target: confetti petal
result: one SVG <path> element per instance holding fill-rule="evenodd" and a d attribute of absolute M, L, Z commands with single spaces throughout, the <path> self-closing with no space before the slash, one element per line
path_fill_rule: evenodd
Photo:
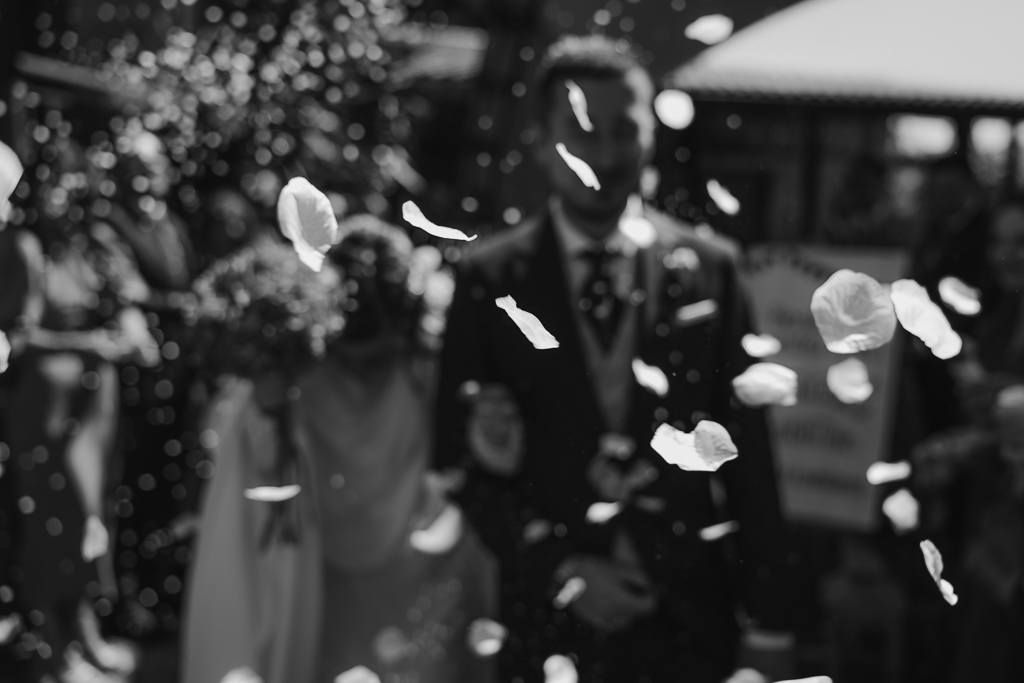
<path fill-rule="evenodd" d="M 278 220 L 283 234 L 291 241 L 301 261 L 310 268 L 319 272 L 322 267 L 326 253 L 338 239 L 338 225 L 334 210 L 327 196 L 316 188 L 306 178 L 294 177 L 282 189 L 279 195 L 277 207 Z"/>
<path fill-rule="evenodd" d="M 677 309 L 676 318 L 678 322 L 684 326 L 693 325 L 714 317 L 718 314 L 719 307 L 717 302 L 713 299 L 709 299 L 685 305 Z"/>
<path fill-rule="evenodd" d="M 798 378 L 796 372 L 791 369 L 775 363 L 757 363 L 750 366 L 740 375 L 733 379 L 732 384 L 736 397 L 747 407 L 756 407 L 769 405 L 792 406 L 797 403 Z"/>
<path fill-rule="evenodd" d="M 911 476 L 912 470 L 911 464 L 907 461 L 891 462 L 875 462 L 867 469 L 866 476 L 868 482 L 873 485 L 879 485 L 897 481 L 905 480 Z"/>
<path fill-rule="evenodd" d="M 662 424 L 657 430 L 651 442 L 651 447 L 669 463 L 677 466 L 686 471 L 717 471 L 722 464 L 737 457 L 738 452 L 727 430 L 721 424 L 705 420 L 699 422 L 691 433 L 682 432 L 667 424 Z"/>
<path fill-rule="evenodd" d="M 584 185 L 595 190 L 600 190 L 601 186 L 596 174 L 586 162 L 568 152 L 564 144 L 559 141 L 555 146 L 558 153 L 566 164 L 579 178 Z"/>
<path fill-rule="evenodd" d="M 722 212 L 730 216 L 738 214 L 741 208 L 739 200 L 731 194 L 729 190 L 714 179 L 707 180 L 706 188 L 709 196 Z"/>
<path fill-rule="evenodd" d="M 462 537 L 463 531 L 463 516 L 461 510 L 449 502 L 438 516 L 428 528 L 414 531 L 410 537 L 410 542 L 413 548 L 425 554 L 438 555 L 447 553 L 453 549 Z"/>
<path fill-rule="evenodd" d="M 366 667 L 361 665 L 344 672 L 335 677 L 334 683 L 380 683 L 380 679 L 378 675 Z"/>
<path fill-rule="evenodd" d="M 83 537 L 81 551 L 83 559 L 88 563 L 106 554 L 109 549 L 109 533 L 106 527 L 100 519 L 94 515 L 90 515 L 87 519 Z"/>
<path fill-rule="evenodd" d="M 566 80 L 565 84 L 568 90 L 568 99 L 573 112 L 582 129 L 587 132 L 592 132 L 594 129 L 593 125 L 589 118 L 587 104 L 585 94 L 577 84 L 571 80 Z"/>
<path fill-rule="evenodd" d="M 9 199 L 17 187 L 23 174 L 24 169 L 15 152 L 5 144 L 0 141 L 0 223 L 7 222 L 11 209 Z"/>
<path fill-rule="evenodd" d="M 872 395 L 874 387 L 869 380 L 868 370 L 865 364 L 857 358 L 850 358 L 827 368 L 826 383 L 829 389 L 838 400 L 845 404 L 855 404 L 864 402 Z"/>
<path fill-rule="evenodd" d="M 666 126 L 675 130 L 681 130 L 686 128 L 692 123 L 695 111 L 692 98 L 684 92 L 674 89 L 666 89 L 656 96 L 654 102 L 655 113 L 660 121 Z"/>
<path fill-rule="evenodd" d="M 473 621 L 468 628 L 467 643 L 470 649 L 477 655 L 483 657 L 493 656 L 501 650 L 508 636 L 508 628 L 490 619 L 482 618 Z"/>
<path fill-rule="evenodd" d="M 427 219 L 417 205 L 411 201 L 407 201 L 402 205 L 403 219 L 415 227 L 419 228 L 436 237 L 464 241 L 474 241 L 478 236 L 468 236 L 462 231 L 452 228 L 437 225 Z"/>
<path fill-rule="evenodd" d="M 948 359 L 958 354 L 962 348 L 962 341 L 959 335 L 953 331 L 941 309 L 931 301 L 924 287 L 912 280 L 903 279 L 893 282 L 890 295 L 899 322 L 908 332 L 916 336 L 940 359 Z"/>
<path fill-rule="evenodd" d="M 981 311 L 980 290 L 968 285 L 956 277 L 949 276 L 941 279 L 938 285 L 938 292 L 942 301 L 957 313 L 967 316 L 977 316 Z"/>
<path fill-rule="evenodd" d="M 249 667 L 240 667 L 230 671 L 222 678 L 220 683 L 263 683 L 263 679 L 258 675 Z"/>
<path fill-rule="evenodd" d="M 940 579 L 939 584 L 940 591 L 943 597 L 950 606 L 956 605 L 958 601 L 958 596 L 956 595 L 952 585 L 946 579 Z"/>
<path fill-rule="evenodd" d="M 745 352 L 750 356 L 754 358 L 763 358 L 777 354 L 781 349 L 781 342 L 776 338 L 769 334 L 763 334 L 759 335 L 751 334 L 745 334 L 741 340 L 741 344 Z"/>
<path fill-rule="evenodd" d="M 524 526 L 523 533 L 523 539 L 528 544 L 533 544 L 541 542 L 551 534 L 553 526 L 550 521 L 543 519 L 533 519 Z"/>
<path fill-rule="evenodd" d="M 553 601 L 555 609 L 563 609 L 579 598 L 586 589 L 586 582 L 580 577 L 571 577 L 565 582 Z"/>
<path fill-rule="evenodd" d="M 927 570 L 937 584 L 940 581 L 944 566 L 941 554 L 932 541 L 925 539 L 920 542 L 920 546 L 924 559 Z"/>
<path fill-rule="evenodd" d="M 634 358 L 632 362 L 632 369 L 636 380 L 638 384 L 660 397 L 667 396 L 669 389 L 669 382 L 667 377 L 661 369 L 655 366 L 648 365 L 638 358 Z"/>
<path fill-rule="evenodd" d="M 543 664 L 543 669 L 545 676 L 545 683 L 578 683 L 578 674 L 576 668 L 572 659 L 563 655 L 556 654 L 548 657 Z"/>
<path fill-rule="evenodd" d="M 301 485 L 297 484 L 276 487 L 272 486 L 264 486 L 251 488 L 244 490 L 244 495 L 247 499 L 260 502 L 280 502 L 288 500 L 297 496 L 301 491 Z"/>
<path fill-rule="evenodd" d="M 719 43 L 727 39 L 733 33 L 734 23 L 728 16 L 720 14 L 704 15 L 688 25 L 684 31 L 685 37 L 710 45 Z"/>
<path fill-rule="evenodd" d="M 849 354 L 880 347 L 891 340 L 895 331 L 897 322 L 893 304 L 882 285 L 866 274 L 843 269 L 836 272 L 813 293 L 810 306 L 816 325 L 827 349 L 834 353 Z"/>
<path fill-rule="evenodd" d="M 504 310 L 521 331 L 536 349 L 551 349 L 559 347 L 559 342 L 544 327 L 537 317 L 530 313 L 518 308 L 514 299 L 509 295 L 495 300 L 496 305 Z"/>
<path fill-rule="evenodd" d="M 725 536 L 738 531 L 739 525 L 738 521 L 732 520 L 709 526 L 699 530 L 698 534 L 702 541 L 710 542 L 721 539 Z"/>
<path fill-rule="evenodd" d="M 917 528 L 919 524 L 919 503 L 909 490 L 904 488 L 899 490 L 886 498 L 882 505 L 882 511 L 889 520 L 897 534 L 907 533 Z"/>
<path fill-rule="evenodd" d="M 588 507 L 585 518 L 588 523 L 600 525 L 606 523 L 623 511 L 623 506 L 621 502 L 597 502 Z"/>
<path fill-rule="evenodd" d="M 11 351 L 11 347 L 8 339 L 4 332 L 0 330 L 0 373 L 5 372 L 9 366 L 9 358 Z"/>

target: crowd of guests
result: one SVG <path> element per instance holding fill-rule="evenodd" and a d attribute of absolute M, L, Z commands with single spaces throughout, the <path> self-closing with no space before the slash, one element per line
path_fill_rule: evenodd
<path fill-rule="evenodd" d="M 814 674 L 798 668 L 787 545 L 764 412 L 737 404 L 729 382 L 751 362 L 739 342 L 750 328 L 733 245 L 644 206 L 634 195 L 655 148 L 654 83 L 643 67 L 609 39 L 568 37 L 549 48 L 539 89 L 536 152 L 551 189 L 548 203 L 523 223 L 463 251 L 448 282 L 438 250 L 415 248 L 404 230 L 368 215 L 345 218 L 320 271 L 308 270 L 239 193 L 227 188 L 206 196 L 206 253 L 220 259 L 194 287 L 195 248 L 178 218 L 134 215 L 130 196 L 109 203 L 100 216 L 73 201 L 90 182 L 81 149 L 65 134 L 46 172 L 32 176 L 33 226 L 0 230 L 0 325 L 13 344 L 11 369 L 2 376 L 0 482 L 5 520 L 0 607 L 22 621 L 0 635 L 31 645 L 34 674 L 64 682 L 125 680 L 140 666 L 137 646 L 102 634 L 98 604 L 127 591 L 112 560 L 142 545 L 113 478 L 141 471 L 116 453 L 145 459 L 139 444 L 162 452 L 178 494 L 164 534 L 174 543 L 188 535 L 190 510 L 198 513 L 198 534 L 184 587 L 182 680 L 342 681 L 558 681 L 568 667 L 584 682 L 767 681 Z M 900 408 L 916 426 L 904 447 L 915 467 L 909 487 L 921 500 L 921 530 L 944 544 L 947 567 L 963 601 L 949 669 L 955 680 L 1010 680 L 1019 668 L 1024 622 L 1024 387 L 1024 300 L 1024 199 L 987 209 L 978 201 L 938 213 L 916 252 L 917 278 L 937 295 L 940 279 L 953 275 L 981 290 L 981 314 L 951 318 L 966 340 L 962 357 L 945 366 L 911 344 Z M 220 325 L 232 333 L 197 344 L 187 304 L 205 291 L 229 309 L 260 297 L 293 317 L 261 321 L 249 338 L 314 340 L 299 364 L 249 362 L 243 318 Z M 725 425 L 741 454 L 716 474 L 681 471 L 650 449 L 652 430 L 664 422 L 689 432 L 704 419 Z M 493 302 L 507 296 L 541 320 L 558 344 L 537 349 Z M 634 381 L 634 359 L 664 370 L 668 390 L 651 393 Z M 559 144 L 588 163 L 601 185 L 589 188 L 563 159 Z M 725 521 L 739 522 L 734 535 L 711 542 L 697 532 Z M 569 81 L 586 95 L 589 131 L 565 90 Z M 141 154 L 132 176 L 160 182 Z M 144 472 L 135 480 L 143 491 L 166 485 Z"/>

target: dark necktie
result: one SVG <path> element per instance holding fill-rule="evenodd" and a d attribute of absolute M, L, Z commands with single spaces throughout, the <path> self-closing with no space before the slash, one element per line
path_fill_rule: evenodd
<path fill-rule="evenodd" d="M 623 301 L 615 295 L 612 273 L 613 263 L 620 255 L 603 248 L 583 252 L 579 257 L 586 261 L 589 267 L 588 276 L 583 285 L 579 302 L 579 308 L 598 339 L 603 351 L 608 352 L 614 339 L 623 311 Z"/>

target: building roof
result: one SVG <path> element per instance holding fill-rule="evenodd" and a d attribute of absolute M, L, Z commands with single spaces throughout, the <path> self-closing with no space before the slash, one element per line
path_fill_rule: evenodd
<path fill-rule="evenodd" d="M 684 90 L 699 99 L 773 101 L 890 106 L 923 109 L 966 110 L 991 113 L 1024 114 L 1024 1 L 1018 0 L 805 0 L 746 28 L 720 44 L 707 49 L 666 77 L 666 85 Z"/>

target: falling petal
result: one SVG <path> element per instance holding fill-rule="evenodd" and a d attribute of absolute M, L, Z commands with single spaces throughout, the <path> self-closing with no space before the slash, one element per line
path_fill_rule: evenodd
<path fill-rule="evenodd" d="M 537 317 L 530 313 L 518 308 L 514 299 L 509 295 L 495 300 L 496 305 L 504 310 L 521 331 L 536 349 L 553 349 L 559 347 L 559 342 L 544 327 Z"/>
<path fill-rule="evenodd" d="M 952 585 L 946 579 L 940 579 L 939 584 L 940 591 L 943 597 L 950 606 L 956 605 L 958 601 L 958 596 L 956 595 Z"/>
<path fill-rule="evenodd" d="M 444 554 L 452 550 L 462 537 L 463 529 L 463 518 L 461 510 L 449 502 L 431 525 L 426 529 L 414 531 L 410 537 L 410 542 L 413 548 L 423 553 L 434 555 Z"/>
<path fill-rule="evenodd" d="M 377 674 L 364 666 L 360 665 L 346 671 L 335 677 L 334 683 L 380 683 L 380 679 Z"/>
<path fill-rule="evenodd" d="M 553 600 L 554 607 L 557 609 L 563 609 L 580 597 L 586 589 L 586 583 L 581 577 L 572 577 L 567 580 Z"/>
<path fill-rule="evenodd" d="M 870 465 L 866 473 L 866 477 L 868 482 L 873 485 L 879 485 L 897 481 L 905 480 L 911 476 L 912 470 L 911 464 L 906 461 L 901 461 L 897 462 L 876 462 Z"/>
<path fill-rule="evenodd" d="M 817 288 L 812 296 L 810 307 L 816 325 L 827 349 L 834 353 L 849 354 L 880 347 L 891 340 L 895 331 L 897 322 L 893 304 L 884 288 L 873 278 L 865 274 L 843 269 L 833 274 L 827 281 Z"/>
<path fill-rule="evenodd" d="M 470 649 L 478 656 L 487 657 L 498 653 L 504 645 L 508 635 L 508 628 L 490 619 L 482 618 L 473 621 L 468 628 L 467 643 Z"/>
<path fill-rule="evenodd" d="M 240 667 L 230 671 L 221 679 L 220 683 L 263 683 L 263 679 L 258 675 L 249 667 Z"/>
<path fill-rule="evenodd" d="M 599 440 L 599 454 L 619 460 L 627 460 L 634 454 L 636 447 L 636 442 L 632 437 L 625 435 L 614 433 L 606 433 L 601 436 Z"/>
<path fill-rule="evenodd" d="M 738 452 L 727 430 L 721 424 L 705 420 L 699 422 L 691 433 L 682 432 L 667 424 L 662 424 L 657 430 L 651 442 L 651 447 L 669 463 L 677 466 L 686 471 L 717 471 L 722 464 L 737 457 Z"/>
<path fill-rule="evenodd" d="M 541 542 L 549 536 L 552 530 L 553 526 L 550 521 L 542 519 L 533 519 L 524 526 L 523 535 L 524 541 L 528 544 L 533 544 Z"/>
<path fill-rule="evenodd" d="M 864 402 L 872 395 L 874 387 L 869 380 L 868 370 L 865 364 L 857 358 L 850 358 L 827 368 L 826 383 L 829 389 L 838 400 L 845 404 L 855 404 Z"/>
<path fill-rule="evenodd" d="M 659 397 L 663 397 L 667 395 L 669 390 L 669 382 L 667 377 L 661 369 L 655 366 L 648 365 L 638 358 L 634 358 L 632 362 L 632 369 L 637 383 L 650 391 Z"/>
<path fill-rule="evenodd" d="M 578 674 L 576 668 L 572 659 L 563 655 L 556 654 L 548 657 L 543 664 L 543 669 L 545 676 L 545 683 L 578 683 Z"/>
<path fill-rule="evenodd" d="M 288 500 L 297 496 L 301 491 L 301 485 L 296 484 L 281 486 L 264 486 L 251 488 L 244 490 L 244 495 L 247 499 L 260 502 L 280 502 Z"/>
<path fill-rule="evenodd" d="M 678 322 L 685 326 L 693 325 L 704 321 L 717 315 L 719 308 L 717 301 L 713 299 L 708 299 L 685 305 L 677 309 L 676 318 Z"/>
<path fill-rule="evenodd" d="M 796 372 L 784 366 L 773 363 L 757 363 L 750 366 L 740 375 L 733 379 L 732 384 L 736 397 L 747 407 L 756 407 L 769 405 L 792 406 L 797 403 L 798 378 Z"/>
<path fill-rule="evenodd" d="M 959 335 L 951 328 L 947 319 L 938 306 L 931 301 L 925 288 L 913 280 L 903 279 L 892 283 L 890 297 L 900 324 L 909 332 L 917 337 L 940 359 L 948 359 L 958 354 L 962 348 L 962 341 Z"/>
<path fill-rule="evenodd" d="M 710 45 L 719 43 L 727 39 L 733 33 L 734 23 L 730 18 L 721 14 L 710 14 L 699 18 L 687 26 L 684 32 L 685 37 Z"/>
<path fill-rule="evenodd" d="M 81 551 L 83 559 L 88 563 L 106 554 L 109 548 L 109 534 L 107 528 L 99 518 L 95 515 L 90 515 L 87 519 L 83 537 Z"/>
<path fill-rule="evenodd" d="M 941 554 L 932 541 L 926 539 L 920 542 L 920 546 L 928 572 L 937 584 L 940 580 L 944 567 Z"/>
<path fill-rule="evenodd" d="M 9 358 L 11 351 L 11 347 L 8 339 L 4 332 L 0 329 L 0 373 L 5 372 L 9 366 Z"/>
<path fill-rule="evenodd" d="M 907 533 L 917 528 L 919 524 L 919 504 L 915 497 L 906 489 L 901 489 L 886 498 L 882 505 L 882 511 L 889 520 L 897 534 Z"/>
<path fill-rule="evenodd" d="M 714 179 L 707 180 L 706 188 L 709 196 L 723 213 L 731 216 L 739 213 L 741 207 L 738 199 L 730 193 L 728 189 Z"/>
<path fill-rule="evenodd" d="M 586 522 L 599 525 L 606 523 L 623 511 L 623 506 L 621 502 L 598 502 L 590 505 L 586 513 Z"/>
<path fill-rule="evenodd" d="M 654 107 L 657 117 L 665 126 L 677 130 L 685 129 L 692 123 L 695 111 L 692 98 L 684 92 L 674 89 L 667 89 L 655 96 Z"/>
<path fill-rule="evenodd" d="M 586 162 L 568 152 L 564 144 L 560 142 L 555 146 L 558 153 L 567 165 L 579 178 L 584 185 L 595 190 L 600 190 L 601 186 L 596 174 Z"/>
<path fill-rule="evenodd" d="M 383 629 L 377 633 L 372 642 L 373 650 L 378 659 L 387 664 L 393 664 L 414 653 L 416 646 L 400 628 L 391 626 Z"/>
<path fill-rule="evenodd" d="M 471 237 L 459 230 L 447 227 L 439 226 L 427 219 L 417 205 L 411 201 L 407 201 L 402 205 L 403 219 L 415 227 L 419 228 L 432 235 L 440 238 L 464 241 L 473 241 L 479 236 L 475 235 Z"/>
<path fill-rule="evenodd" d="M 589 118 L 585 94 L 577 84 L 571 80 L 566 80 L 565 84 L 568 90 L 568 99 L 574 114 L 582 129 L 587 132 L 592 132 L 594 129 L 593 125 Z"/>
<path fill-rule="evenodd" d="M 278 220 L 283 234 L 291 241 L 301 261 L 310 268 L 319 272 L 322 267 L 326 253 L 338 239 L 338 226 L 333 207 L 327 196 L 315 187 L 306 178 L 294 177 L 280 191 L 277 207 Z"/>
<path fill-rule="evenodd" d="M 778 353 L 781 349 L 781 342 L 776 338 L 769 334 L 756 335 L 749 333 L 742 337 L 741 343 L 744 350 L 748 355 L 754 358 L 764 358 Z"/>
<path fill-rule="evenodd" d="M 23 167 L 15 152 L 4 143 L 0 142 L 0 223 L 7 222 L 11 208 L 9 199 L 17 187 L 23 174 Z"/>
<path fill-rule="evenodd" d="M 938 292 L 942 301 L 959 314 L 967 316 L 977 316 L 981 311 L 980 290 L 968 285 L 956 277 L 949 276 L 941 279 L 938 285 Z"/>
<path fill-rule="evenodd" d="M 657 233 L 652 223 L 647 219 L 641 216 L 624 216 L 619 223 L 619 230 L 636 245 L 640 248 L 646 248 L 652 245 L 656 241 Z"/>
<path fill-rule="evenodd" d="M 732 520 L 701 528 L 698 533 L 701 540 L 709 542 L 718 540 L 729 534 L 736 532 L 739 528 L 739 522 Z"/>

